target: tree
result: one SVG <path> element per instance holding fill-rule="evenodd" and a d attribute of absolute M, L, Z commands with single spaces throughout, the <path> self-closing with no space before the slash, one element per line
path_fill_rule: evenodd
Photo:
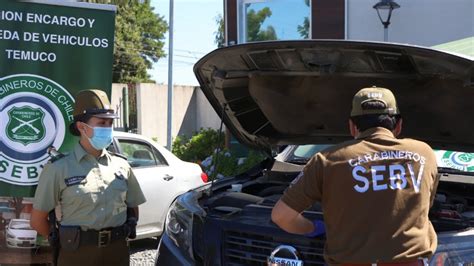
<path fill-rule="evenodd" d="M 217 43 L 218 48 L 224 47 L 225 45 L 225 32 L 224 34 L 225 29 L 224 20 L 221 14 L 219 14 L 215 19 L 216 22 L 218 26 L 217 30 L 214 32 L 215 36 L 215 40 L 214 41 L 216 45 Z"/>
<path fill-rule="evenodd" d="M 297 28 L 297 30 L 301 37 L 305 38 L 303 39 L 308 39 L 309 37 L 309 33 L 310 25 L 309 18 L 307 17 L 305 17 L 302 25 L 298 25 Z M 309 0 L 304 0 L 305 4 L 309 7 Z"/>
<path fill-rule="evenodd" d="M 15 209 L 15 218 L 20 218 L 21 212 L 23 208 L 23 197 L 12 197 L 10 201 L 10 203 Z"/>
<path fill-rule="evenodd" d="M 272 15 L 270 8 L 266 7 L 257 12 L 253 9 L 250 9 L 247 14 L 247 41 L 250 42 L 259 41 L 272 40 L 276 40 L 277 38 L 276 32 L 273 26 L 269 26 L 264 30 L 260 29 L 265 20 Z"/>
<path fill-rule="evenodd" d="M 266 19 L 272 15 L 270 8 L 266 7 L 257 12 L 253 9 L 250 9 L 247 13 L 247 42 L 261 41 L 270 40 L 276 40 L 277 36 L 276 32 L 273 26 L 269 26 L 264 30 L 261 29 L 262 25 Z M 215 42 L 219 47 L 223 47 L 225 45 L 224 34 L 225 27 L 223 18 L 220 14 L 216 18 L 216 22 L 218 27 L 215 33 Z"/>
<path fill-rule="evenodd" d="M 150 76 L 147 72 L 158 59 L 165 56 L 164 48 L 164 38 L 168 27 L 163 17 L 153 12 L 154 8 L 150 4 L 150 0 L 86 0 L 88 2 L 117 5 L 117 10 L 115 30 L 113 73 L 113 82 L 120 83 L 126 83 L 147 82 L 151 81 Z"/>

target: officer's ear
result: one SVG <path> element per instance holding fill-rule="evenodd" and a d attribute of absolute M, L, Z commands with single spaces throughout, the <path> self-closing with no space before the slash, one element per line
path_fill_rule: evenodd
<path fill-rule="evenodd" d="M 84 122 L 80 121 L 76 121 L 75 124 L 76 122 L 76 127 L 78 131 L 83 133 L 87 135 L 87 127 Z"/>
<path fill-rule="evenodd" d="M 83 132 L 84 130 L 84 126 L 81 121 L 76 121 L 75 124 L 76 129 L 80 132 Z"/>
<path fill-rule="evenodd" d="M 352 119 L 349 118 L 349 127 L 351 135 L 355 138 L 359 135 L 359 129 L 358 131 L 357 127 L 352 120 Z"/>
<path fill-rule="evenodd" d="M 402 118 L 399 118 L 395 126 L 394 130 L 392 130 L 392 134 L 393 133 L 395 137 L 399 136 L 402 130 Z"/>

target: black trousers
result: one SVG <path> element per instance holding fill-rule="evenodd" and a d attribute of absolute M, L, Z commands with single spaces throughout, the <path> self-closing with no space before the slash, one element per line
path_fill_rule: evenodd
<path fill-rule="evenodd" d="M 130 258 L 129 249 L 127 241 L 124 239 L 122 240 L 118 240 L 110 244 L 105 247 L 99 247 L 95 245 L 85 245 L 80 247 L 74 251 L 59 250 L 58 263 L 59 266 L 72 266 L 76 265 L 85 266 L 98 266 L 107 265 L 128 266 Z"/>

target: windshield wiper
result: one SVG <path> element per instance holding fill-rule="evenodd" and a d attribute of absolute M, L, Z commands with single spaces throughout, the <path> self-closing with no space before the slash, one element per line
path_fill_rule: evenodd
<path fill-rule="evenodd" d="M 438 167 L 438 171 L 439 173 L 456 174 L 460 174 L 465 175 L 474 176 L 474 172 L 469 172 L 456 169 L 445 167 Z"/>
<path fill-rule="evenodd" d="M 289 163 L 298 164 L 302 165 L 307 163 L 309 159 L 301 157 L 296 157 L 298 158 L 293 158 L 287 161 Z"/>

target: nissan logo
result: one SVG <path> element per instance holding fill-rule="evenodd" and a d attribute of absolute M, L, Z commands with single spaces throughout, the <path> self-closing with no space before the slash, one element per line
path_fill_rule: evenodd
<path fill-rule="evenodd" d="M 288 245 L 280 245 L 272 251 L 271 255 L 267 258 L 267 265 L 270 266 L 303 266 L 303 261 L 299 259 L 297 250 L 293 247 Z M 280 253 L 283 251 L 287 251 L 284 253 L 289 253 L 291 254 L 293 258 L 288 258 L 278 257 L 278 253 Z"/>

